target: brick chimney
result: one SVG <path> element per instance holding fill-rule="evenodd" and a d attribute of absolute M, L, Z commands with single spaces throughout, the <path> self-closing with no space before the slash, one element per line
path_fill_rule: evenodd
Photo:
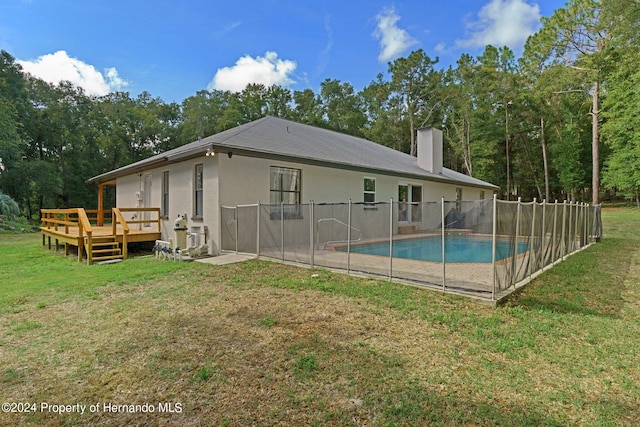
<path fill-rule="evenodd" d="M 438 174 L 442 174 L 443 156 L 443 146 L 442 131 L 432 127 L 426 127 L 417 129 L 417 162 L 419 167 L 431 173 Z"/>

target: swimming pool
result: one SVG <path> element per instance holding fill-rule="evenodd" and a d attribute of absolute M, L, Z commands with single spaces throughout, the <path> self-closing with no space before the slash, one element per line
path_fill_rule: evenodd
<path fill-rule="evenodd" d="M 492 263 L 492 239 L 464 236 L 445 236 L 446 263 Z M 442 262 L 442 236 L 434 236 L 412 239 L 393 241 L 393 257 L 434 262 Z M 389 257 L 389 242 L 370 244 L 352 245 L 350 249 L 352 253 L 356 253 L 383 256 Z M 496 262 L 511 256 L 512 244 L 506 241 L 496 241 Z M 521 242 L 518 246 L 518 253 L 526 252 L 528 244 Z M 344 246 L 336 249 L 346 252 L 348 247 Z"/>

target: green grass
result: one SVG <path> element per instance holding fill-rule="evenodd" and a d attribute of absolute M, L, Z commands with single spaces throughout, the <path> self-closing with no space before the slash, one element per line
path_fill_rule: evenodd
<path fill-rule="evenodd" d="M 57 252 L 45 250 L 41 244 L 41 234 L 5 234 L 0 237 L 0 281 L 2 288 L 0 295 L 0 314 L 4 311 L 20 311 L 32 306 L 41 308 L 61 302 L 71 298 L 99 298 L 102 287 L 110 285 L 133 285 L 145 283 L 172 272 L 181 271 L 184 275 L 192 268 L 203 267 L 198 264 L 188 265 L 168 262 L 160 263 L 151 257 L 136 257 L 128 259 L 126 263 L 120 263 L 88 266 L 84 263 L 78 263 L 75 257 L 65 257 L 63 249 Z"/>
<path fill-rule="evenodd" d="M 144 425 L 148 424 L 273 425 L 370 425 L 374 426 L 455 425 L 498 426 L 639 425 L 640 413 L 640 210 L 613 209 L 603 212 L 604 234 L 602 242 L 574 255 L 543 274 L 496 309 L 469 299 L 385 282 L 255 260 L 224 267 L 161 261 L 148 257 L 131 258 L 120 264 L 88 266 L 42 248 L 38 236 L 0 235 L 0 396 L 2 401 L 111 402 L 118 403 L 179 402 L 185 410 L 179 414 L 0 415 L 0 425 Z"/>

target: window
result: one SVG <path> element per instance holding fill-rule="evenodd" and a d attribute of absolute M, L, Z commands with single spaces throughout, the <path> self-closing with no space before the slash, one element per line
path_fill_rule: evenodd
<path fill-rule="evenodd" d="M 371 204 L 366 206 L 373 207 L 376 200 L 376 178 L 370 178 L 364 177 L 364 188 L 363 201 L 367 204 Z"/>
<path fill-rule="evenodd" d="M 203 164 L 198 164 L 195 166 L 194 183 L 194 206 L 193 213 L 195 218 L 202 218 L 203 214 Z"/>
<path fill-rule="evenodd" d="M 480 200 L 484 200 L 485 198 L 485 191 L 481 190 L 480 193 Z"/>
<path fill-rule="evenodd" d="M 165 217 L 169 217 L 169 171 L 163 171 L 162 188 L 162 197 L 161 212 L 161 216 Z"/>
<path fill-rule="evenodd" d="M 271 216 L 272 219 L 280 219 L 280 204 L 290 205 L 284 207 L 283 219 L 301 218 L 300 206 L 301 200 L 301 170 L 272 166 L 270 169 L 270 204 L 272 205 Z"/>

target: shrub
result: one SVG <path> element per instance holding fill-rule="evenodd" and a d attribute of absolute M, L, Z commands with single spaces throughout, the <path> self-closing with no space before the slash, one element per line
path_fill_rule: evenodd
<path fill-rule="evenodd" d="M 12 218 L 16 216 L 20 213 L 18 204 L 8 195 L 4 194 L 0 189 L 0 215 L 4 215 L 8 217 Z"/>

